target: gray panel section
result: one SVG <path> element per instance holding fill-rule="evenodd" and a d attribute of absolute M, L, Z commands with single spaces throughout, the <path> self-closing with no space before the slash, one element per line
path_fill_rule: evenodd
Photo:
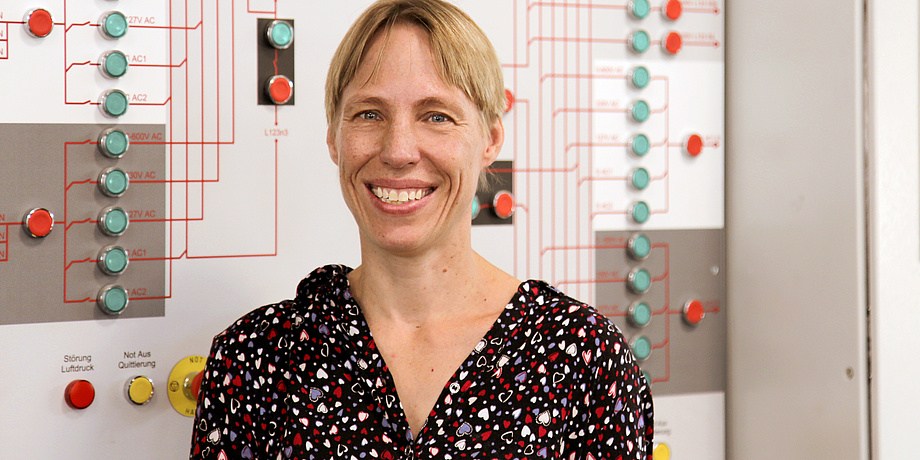
<path fill-rule="evenodd" d="M 511 225 L 514 221 L 513 215 L 505 219 L 500 218 L 494 211 L 493 205 L 493 201 L 497 192 L 503 191 L 514 192 L 513 171 L 513 161 L 495 161 L 490 167 L 490 185 L 486 190 L 479 189 L 476 193 L 480 206 L 480 211 L 472 221 L 472 225 Z"/>
<path fill-rule="evenodd" d="M 635 260 L 629 256 L 626 248 L 627 242 L 637 232 L 597 232 L 596 262 L 597 270 L 596 308 L 615 322 L 630 343 L 642 336 L 648 337 L 653 347 L 652 353 L 639 366 L 651 377 L 653 395 L 685 394 L 703 392 L 724 392 L 726 388 L 726 334 L 724 254 L 724 231 L 720 229 L 709 230 L 663 230 L 641 232 L 651 240 L 651 251 L 645 260 Z M 650 272 L 653 280 L 648 292 L 639 295 L 628 288 L 626 280 L 630 271 L 643 268 Z M 627 320 L 629 306 L 637 302 L 646 302 L 653 312 L 650 323 L 642 328 Z M 701 302 L 706 312 L 702 321 L 694 327 L 685 321 L 682 313 L 685 303 L 692 300 Z"/>
<path fill-rule="evenodd" d="M 857 0 L 827 0 L 809 1 L 778 0 L 767 2 L 733 2 L 726 6 L 727 40 L 727 174 L 726 213 L 728 268 L 729 338 L 728 452 L 731 459 L 822 458 L 857 460 L 868 458 L 866 299 L 866 274 L 863 134 L 864 130 L 863 17 L 866 2 Z"/>
<path fill-rule="evenodd" d="M 130 302 L 120 318 L 163 316 L 166 293 L 166 230 L 167 226 L 166 189 L 167 176 L 163 125 L 119 125 L 132 139 L 128 152 L 119 159 L 108 158 L 97 151 L 97 137 L 108 126 L 88 124 L 1 124 L 0 129 L 0 248 L 0 275 L 3 304 L 0 308 L 0 324 L 16 324 L 114 318 L 97 309 L 96 299 L 102 286 L 117 284 L 128 289 Z M 105 275 L 96 265 L 101 248 L 116 244 L 128 250 L 130 261 L 126 271 L 118 276 Z M 122 197 L 107 197 L 98 189 L 97 180 L 101 170 L 114 166 L 122 168 L 130 177 L 130 187 Z M 119 237 L 107 236 L 97 226 L 99 211 L 109 206 L 121 206 L 129 215 L 130 223 L 126 232 Z M 36 207 L 46 208 L 54 214 L 55 225 L 48 237 L 36 239 L 28 235 L 22 225 L 24 214 Z"/>

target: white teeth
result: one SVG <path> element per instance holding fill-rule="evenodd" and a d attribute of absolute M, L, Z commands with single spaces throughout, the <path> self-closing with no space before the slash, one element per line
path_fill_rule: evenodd
<path fill-rule="evenodd" d="M 371 190 L 374 195 L 383 201 L 389 204 L 402 204 L 420 199 L 426 196 L 430 193 L 430 190 L 424 189 L 401 190 L 389 189 L 385 189 L 381 187 L 372 187 Z"/>

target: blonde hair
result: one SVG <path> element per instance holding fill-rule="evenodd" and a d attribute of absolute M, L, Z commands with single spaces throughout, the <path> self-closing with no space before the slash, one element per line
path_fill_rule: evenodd
<path fill-rule="evenodd" d="M 463 91 L 477 107 L 481 113 L 484 129 L 488 129 L 501 117 L 506 104 L 501 66 L 493 47 L 484 33 L 467 14 L 454 5 L 441 0 L 378 0 L 362 13 L 343 38 L 332 59 L 327 77 L 325 92 L 325 105 L 327 122 L 331 128 L 337 126 L 337 115 L 342 103 L 341 98 L 344 91 L 354 78 L 370 41 L 378 32 L 388 36 L 394 24 L 401 23 L 419 24 L 428 32 L 434 62 L 443 81 Z"/>

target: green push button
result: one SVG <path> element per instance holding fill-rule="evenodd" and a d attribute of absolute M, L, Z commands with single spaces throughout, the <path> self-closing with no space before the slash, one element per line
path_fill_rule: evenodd
<path fill-rule="evenodd" d="M 472 201 L 471 211 L 472 219 L 476 219 L 476 218 L 479 214 L 481 210 L 481 203 L 479 197 L 475 194 Z"/>
<path fill-rule="evenodd" d="M 633 326 L 640 327 L 644 327 L 649 324 L 652 316 L 652 312 L 650 306 L 645 302 L 637 302 L 630 306 L 628 310 L 628 320 Z"/>
<path fill-rule="evenodd" d="M 266 36 L 269 42 L 274 48 L 281 49 L 286 49 L 293 43 L 294 37 L 293 27 L 289 22 L 281 20 L 273 20 L 268 26 L 266 30 Z"/>
<path fill-rule="evenodd" d="M 129 302 L 128 291 L 121 286 L 113 285 L 109 285 L 102 288 L 98 295 L 97 304 L 104 313 L 112 315 L 117 315 L 122 313 L 126 308 Z"/>
<path fill-rule="evenodd" d="M 638 190 L 642 190 L 646 189 L 649 185 L 651 180 L 649 172 L 644 168 L 639 167 L 630 173 L 630 183 L 634 188 Z"/>
<path fill-rule="evenodd" d="M 125 271 L 129 262 L 127 251 L 123 248 L 118 246 L 109 246 L 100 251 L 98 259 L 98 265 L 103 272 L 109 275 L 119 275 Z"/>
<path fill-rule="evenodd" d="M 649 0 L 630 0 L 628 7 L 629 13 L 634 17 L 638 19 L 643 19 L 647 17 L 650 13 L 651 8 Z"/>
<path fill-rule="evenodd" d="M 631 105 L 629 109 L 630 116 L 633 120 L 641 123 L 647 121 L 651 114 L 650 107 L 646 101 L 642 100 L 638 100 Z"/>
<path fill-rule="evenodd" d="M 650 150 L 650 142 L 648 137 L 644 134 L 638 134 L 631 137 L 628 142 L 628 147 L 631 152 L 640 157 L 646 155 Z"/>
<path fill-rule="evenodd" d="M 129 223 L 129 219 L 127 213 L 121 207 L 109 207 L 102 210 L 99 216 L 98 220 L 101 231 L 108 236 L 120 236 L 127 230 Z"/>
<path fill-rule="evenodd" d="M 105 77 L 118 78 L 124 76 L 128 69 L 129 64 L 126 55 L 119 51 L 109 51 L 104 54 L 100 60 L 100 65 L 99 67 Z"/>
<path fill-rule="evenodd" d="M 101 192 L 107 196 L 112 197 L 120 197 L 125 193 L 129 185 L 129 178 L 126 172 L 122 169 L 113 167 L 102 171 L 99 176 L 98 185 Z"/>
<path fill-rule="evenodd" d="M 651 354 L 652 350 L 652 346 L 651 342 L 648 338 L 644 336 L 640 336 L 633 341 L 630 345 L 633 353 L 637 360 L 642 361 L 646 360 Z"/>
<path fill-rule="evenodd" d="M 646 67 L 640 66 L 634 68 L 628 73 L 629 81 L 634 87 L 639 89 L 643 89 L 649 85 L 651 77 L 649 71 Z"/>
<path fill-rule="evenodd" d="M 635 203 L 630 207 L 629 214 L 632 218 L 634 222 L 641 224 L 645 223 L 649 220 L 651 212 L 649 207 L 647 203 L 643 201 L 640 201 Z"/>
<path fill-rule="evenodd" d="M 631 271 L 627 278 L 628 287 L 635 293 L 639 294 L 643 294 L 649 291 L 652 283 L 652 278 L 650 272 L 642 267 Z"/>
<path fill-rule="evenodd" d="M 119 117 L 125 114 L 128 110 L 129 102 L 127 95 L 121 90 L 114 89 L 105 91 L 100 99 L 100 108 L 105 115 L 111 117 Z"/>
<path fill-rule="evenodd" d="M 630 35 L 627 40 L 628 46 L 635 52 L 640 54 L 644 53 L 649 49 L 651 42 L 650 37 L 647 32 L 640 30 Z"/>
<path fill-rule="evenodd" d="M 100 133 L 97 144 L 99 151 L 106 156 L 112 158 L 120 158 L 127 152 L 129 145 L 129 139 L 126 133 L 120 129 L 110 128 Z"/>
<path fill-rule="evenodd" d="M 650 239 L 645 234 L 635 234 L 628 239 L 627 247 L 628 254 L 635 260 L 644 260 L 650 255 L 651 247 Z"/>
<path fill-rule="evenodd" d="M 103 15 L 100 20 L 100 30 L 103 35 L 110 38 L 120 38 L 124 36 L 129 28 L 126 16 L 122 13 L 117 11 L 111 11 L 104 14 Z"/>

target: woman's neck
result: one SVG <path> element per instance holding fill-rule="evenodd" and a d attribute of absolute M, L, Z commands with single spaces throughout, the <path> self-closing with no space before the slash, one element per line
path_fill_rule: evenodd
<path fill-rule="evenodd" d="M 408 255 L 399 255 L 362 248 L 362 264 L 348 275 L 351 292 L 369 318 L 382 319 L 387 322 L 393 321 L 421 326 L 436 324 L 447 319 L 455 320 L 466 315 L 479 315 L 505 302 L 510 298 L 496 299 L 496 292 L 507 293 L 509 286 L 517 286 L 517 281 L 484 259 L 468 245 L 459 245 Z"/>

